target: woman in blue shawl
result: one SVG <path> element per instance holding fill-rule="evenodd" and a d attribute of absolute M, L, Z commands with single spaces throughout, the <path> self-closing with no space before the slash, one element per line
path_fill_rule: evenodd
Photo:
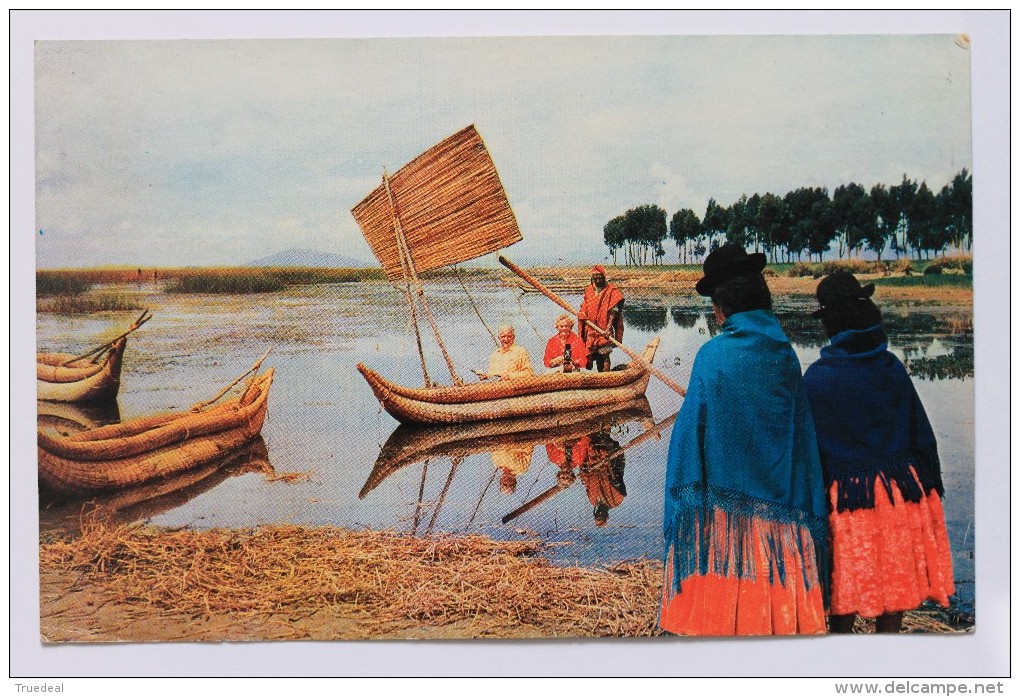
<path fill-rule="evenodd" d="M 824 591 L 827 580 L 827 531 L 824 489 L 814 428 L 797 357 L 771 310 L 771 295 L 761 272 L 765 265 L 764 254 L 747 254 L 742 247 L 727 245 L 712 252 L 704 262 L 704 276 L 695 287 L 699 294 L 710 297 L 722 330 L 696 353 L 688 391 L 672 433 L 665 484 L 664 557 L 665 575 L 659 624 L 670 633 L 692 635 L 739 635 L 825 633 Z"/>
<path fill-rule="evenodd" d="M 944 492 L 935 437 L 925 411 L 903 364 L 888 350 L 879 309 L 870 299 L 875 285 L 862 286 L 852 274 L 840 271 L 823 278 L 816 291 L 821 308 L 812 314 L 821 320 L 831 342 L 805 373 L 805 383 L 814 416 L 829 500 L 833 561 L 830 631 L 841 633 L 851 632 L 856 615 L 876 618 L 877 632 L 899 632 L 904 612 L 929 599 L 946 606 L 954 588 L 951 557 L 941 500 Z"/>

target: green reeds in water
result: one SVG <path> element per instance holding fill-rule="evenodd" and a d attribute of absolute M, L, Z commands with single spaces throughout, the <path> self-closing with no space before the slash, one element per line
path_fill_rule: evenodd
<path fill-rule="evenodd" d="M 905 276 L 895 276 L 873 279 L 876 285 L 903 287 L 947 287 L 972 288 L 973 276 L 959 274 L 929 274 L 925 275 Z"/>
<path fill-rule="evenodd" d="M 61 296 L 76 296 L 86 292 L 92 287 L 91 283 L 79 274 L 60 272 L 51 272 L 39 271 L 36 276 L 36 292 L 38 297 Z"/>
<path fill-rule="evenodd" d="M 181 277 L 175 280 L 166 287 L 164 291 L 172 293 L 246 294 L 254 293 L 277 292 L 282 290 L 287 286 L 284 282 L 267 273 L 261 271 L 252 273 L 229 273 L 207 272 L 198 273 Z"/>
<path fill-rule="evenodd" d="M 60 295 L 37 302 L 37 312 L 61 314 L 87 314 L 101 312 L 134 311 L 140 309 L 139 305 L 126 296 L 120 295 L 94 295 L 80 294 L 78 295 Z"/>

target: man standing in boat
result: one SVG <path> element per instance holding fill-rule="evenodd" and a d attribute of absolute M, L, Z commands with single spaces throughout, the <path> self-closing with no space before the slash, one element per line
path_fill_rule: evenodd
<path fill-rule="evenodd" d="M 597 367 L 598 372 L 610 371 L 610 356 L 613 346 L 612 339 L 619 343 L 623 337 L 623 312 L 624 298 L 621 291 L 606 280 L 605 268 L 601 265 L 597 265 L 592 268 L 590 285 L 586 288 L 583 301 L 578 315 L 579 319 L 580 336 L 587 346 L 587 368 Z M 604 334 L 588 326 L 589 321 L 602 330 Z"/>
<path fill-rule="evenodd" d="M 501 325 L 498 330 L 498 338 L 500 345 L 490 356 L 488 373 L 478 375 L 483 380 L 493 378 L 504 380 L 533 376 L 533 372 L 529 354 L 525 348 L 515 344 L 515 329 L 509 325 Z"/>

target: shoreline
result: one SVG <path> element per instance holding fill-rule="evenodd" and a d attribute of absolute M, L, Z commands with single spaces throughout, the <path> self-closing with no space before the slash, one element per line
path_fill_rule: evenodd
<path fill-rule="evenodd" d="M 543 542 L 533 539 L 499 542 L 478 534 L 419 538 L 386 531 L 355 531 L 334 527 L 270 526 L 237 530 L 166 530 L 144 525 L 110 525 L 87 518 L 80 537 L 60 536 L 40 543 L 40 630 L 42 643 L 103 642 L 425 639 L 569 639 L 667 637 L 656 625 L 662 566 L 657 560 L 639 559 L 597 568 L 555 566 L 542 555 Z M 926 607 L 905 614 L 904 633 L 971 633 L 974 619 L 954 617 L 952 610 Z M 859 618 L 855 632 L 870 632 L 871 622 Z"/>

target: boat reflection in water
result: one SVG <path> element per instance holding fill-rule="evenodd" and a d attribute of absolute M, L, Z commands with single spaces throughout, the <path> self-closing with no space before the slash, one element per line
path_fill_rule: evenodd
<path fill-rule="evenodd" d="M 116 400 L 96 403 L 80 404 L 65 402 L 55 402 L 39 400 L 37 404 L 38 429 L 45 430 L 54 436 L 64 436 L 83 431 L 91 430 L 103 426 L 120 422 L 120 410 Z"/>
<path fill-rule="evenodd" d="M 171 477 L 160 478 L 140 485 L 104 493 L 80 494 L 52 489 L 40 479 L 40 531 L 44 534 L 79 533 L 85 519 L 99 515 L 106 521 L 123 524 L 153 517 L 183 505 L 227 480 L 251 472 L 259 472 L 269 479 L 274 479 L 274 472 L 264 440 L 258 435 L 254 440 L 214 460 Z M 68 436 L 119 422 L 119 410 L 116 403 L 89 405 L 45 402 L 39 401 L 39 429 L 54 436 Z"/>
<path fill-rule="evenodd" d="M 423 464 L 418 500 L 412 520 L 412 534 L 430 534 L 450 489 L 458 468 L 468 456 L 488 453 L 494 469 L 471 514 L 468 526 L 473 523 L 486 495 L 496 482 L 504 497 L 516 492 L 518 478 L 530 469 L 535 449 L 540 447 L 557 470 L 554 486 L 501 519 L 506 523 L 579 481 L 586 487 L 596 525 L 605 525 L 610 509 L 620 505 L 626 495 L 623 451 L 649 437 L 657 435 L 667 423 L 655 424 L 647 399 L 641 397 L 626 403 L 552 416 L 506 420 L 437 428 L 425 428 L 400 425 L 382 447 L 375 465 L 359 495 L 363 499 L 395 472 L 415 463 Z M 423 503 L 427 467 L 436 459 L 449 459 L 452 465 L 435 503 Z M 622 447 L 611 434 L 622 425 L 637 422 L 644 431 Z"/>
<path fill-rule="evenodd" d="M 253 472 L 261 473 L 268 479 L 275 478 L 275 471 L 270 462 L 267 448 L 263 437 L 259 436 L 248 443 L 207 464 L 175 475 L 113 492 L 93 495 L 85 498 L 51 490 L 40 481 L 40 529 L 42 534 L 77 534 L 87 521 L 96 519 L 115 524 L 124 524 L 150 519 L 179 507 L 233 477 Z"/>

